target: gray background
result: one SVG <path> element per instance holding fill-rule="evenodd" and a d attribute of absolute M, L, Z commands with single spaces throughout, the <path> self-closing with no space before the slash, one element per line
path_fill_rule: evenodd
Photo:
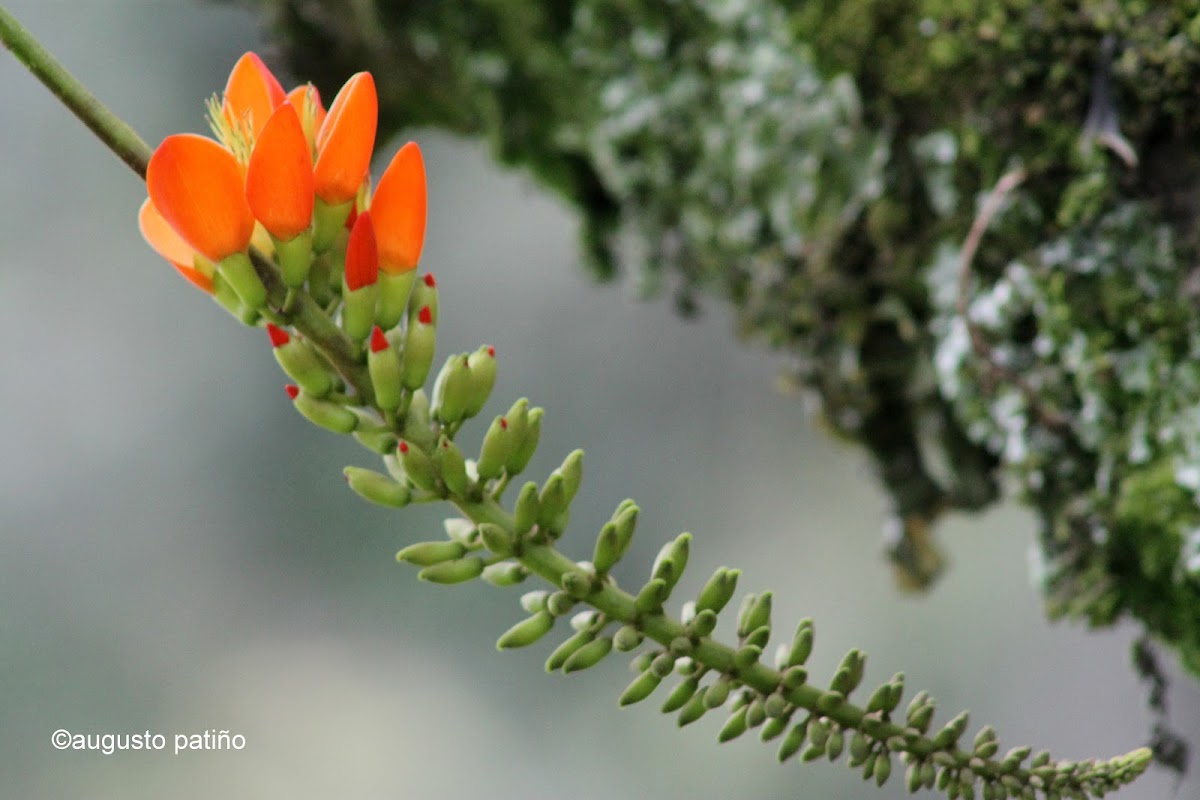
<path fill-rule="evenodd" d="M 842 765 L 776 766 L 772 749 L 749 738 L 719 748 L 714 717 L 680 732 L 650 704 L 619 711 L 614 700 L 630 677 L 621 658 L 571 678 L 540 671 L 550 643 L 516 654 L 496 654 L 494 637 L 519 618 L 518 590 L 424 585 L 391 558 L 398 546 L 440 534 L 436 508 L 393 514 L 358 501 L 338 476 L 343 464 L 375 465 L 356 445 L 309 426 L 290 409 L 264 333 L 243 329 L 176 275 L 142 243 L 133 220 L 145 189 L 7 55 L 0 53 L 0 339 L 3 343 L 0 482 L 0 782 L 9 798 L 176 798 L 629 797 L 899 797 L 902 782 L 870 790 Z M 495 169 L 479 144 L 419 131 L 431 185 L 429 234 L 423 262 L 443 286 L 441 352 L 495 343 L 501 366 L 492 414 L 523 393 L 548 409 L 543 445 L 530 473 L 542 477 L 573 446 L 587 448 L 586 478 L 565 550 L 585 558 L 593 531 L 624 496 L 638 497 L 644 509 L 640 540 L 626 566 L 644 571 L 661 541 L 683 529 L 697 534 L 685 595 L 721 563 L 744 568 L 743 589 L 776 589 L 775 620 L 784 636 L 803 614 L 817 618 L 816 674 L 827 674 L 849 646 L 865 648 L 871 682 L 900 671 L 938 697 L 941 720 L 969 705 L 976 724 L 996 724 L 1005 746 L 1028 743 L 1064 757 L 1108 756 L 1139 746 L 1149 727 L 1142 690 L 1127 664 L 1131 627 L 1096 633 L 1046 622 L 1026 574 L 1033 521 L 1013 507 L 942 526 L 953 569 L 926 598 L 899 595 L 880 556 L 878 530 L 887 507 L 862 457 L 817 432 L 800 399 L 774 390 L 780 359 L 734 339 L 728 310 L 710 301 L 700 322 L 682 322 L 664 301 L 636 302 L 629 286 L 594 286 L 578 264 L 574 220 L 524 176 Z M 203 130 L 203 105 L 243 50 L 261 47 L 254 16 L 183 0 L 19 0 L 8 7 L 150 143 L 175 130 Z M 231 730 L 248 740 L 242 752 L 96 754 L 55 751 L 48 738 L 59 727 L 82 732 Z M 1197 682 L 1179 676 L 1170 695 L 1176 725 L 1199 740 Z M 1157 771 L 1119 796 L 1131 799 L 1170 796 L 1174 777 Z M 1194 777 L 1178 791 L 1184 797 L 1200 788 Z"/>

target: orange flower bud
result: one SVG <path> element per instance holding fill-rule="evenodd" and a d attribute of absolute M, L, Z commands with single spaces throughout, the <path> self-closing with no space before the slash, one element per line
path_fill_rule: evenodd
<path fill-rule="evenodd" d="M 375 230 L 370 211 L 363 211 L 357 218 L 349 237 L 345 259 L 345 280 L 348 290 L 354 291 L 376 283 L 378 276 L 378 255 Z"/>
<path fill-rule="evenodd" d="M 138 220 L 140 230 L 144 238 L 156 252 L 170 263 L 186 279 L 208 294 L 213 294 L 213 274 L 216 267 L 198 255 L 174 230 L 162 217 L 148 197 L 139 209 Z"/>
<path fill-rule="evenodd" d="M 254 217 L 246 201 L 241 172 L 233 155 L 215 141 L 193 134 L 176 134 L 167 137 L 153 154 L 148 164 L 146 180 L 150 198 L 164 219 L 189 246 L 216 263 L 232 254 L 246 250 L 254 229 Z"/>
<path fill-rule="evenodd" d="M 316 193 L 322 200 L 331 205 L 344 203 L 356 198 L 360 186 L 367 175 L 375 139 L 378 107 L 375 83 L 370 73 L 360 72 L 351 77 L 337 95 L 317 135 L 316 144 L 318 154 L 314 170 Z"/>
<path fill-rule="evenodd" d="M 291 104 L 285 103 L 277 108 L 262 130 L 254 146 L 247 169 L 245 189 L 246 199 L 254 215 L 273 236 L 282 241 L 288 241 L 309 228 L 313 214 L 314 194 L 311 158 L 300 120 Z"/>
<path fill-rule="evenodd" d="M 222 111 L 227 121 L 236 128 L 244 122 L 252 140 L 257 138 L 275 109 L 287 99 L 280 83 L 257 55 L 248 51 L 238 61 L 231 72 L 225 89 Z"/>
<path fill-rule="evenodd" d="M 427 193 L 425 169 L 420 148 L 415 142 L 407 142 L 396 154 L 382 175 L 372 197 L 371 211 L 377 222 L 380 268 L 391 275 L 417 268 L 424 242 L 427 213 Z"/>

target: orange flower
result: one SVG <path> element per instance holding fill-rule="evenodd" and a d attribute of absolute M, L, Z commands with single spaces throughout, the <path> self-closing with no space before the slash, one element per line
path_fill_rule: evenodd
<path fill-rule="evenodd" d="M 213 265 L 205 260 L 197 261 L 199 256 L 175 231 L 160 214 L 151 199 L 147 198 L 139 209 L 138 220 L 140 231 L 146 240 L 156 252 L 174 266 L 183 277 L 208 294 L 213 294 Z"/>
<path fill-rule="evenodd" d="M 285 103 L 276 109 L 262 130 L 254 146 L 247 168 L 245 190 L 247 202 L 254 215 L 273 236 L 282 241 L 288 241 L 309 228 L 314 206 L 314 188 L 311 156 L 299 117 L 291 104 Z"/>
<path fill-rule="evenodd" d="M 378 103 L 374 81 L 370 73 L 360 72 L 351 77 L 339 92 L 318 132 L 316 140 L 317 156 L 314 172 L 316 194 L 329 205 L 337 205 L 354 199 L 367 174 L 374 145 L 377 121 Z"/>
<path fill-rule="evenodd" d="M 371 201 L 371 211 L 376 221 L 380 268 L 390 274 L 397 274 L 417 268 L 424 242 L 427 213 L 427 193 L 425 169 L 419 146 L 414 142 L 407 142 L 396 154 L 380 179 Z"/>
<path fill-rule="evenodd" d="M 225 89 L 222 111 L 228 123 L 236 129 L 244 124 L 252 142 L 258 137 L 276 107 L 285 102 L 286 96 L 280 83 L 257 55 L 248 51 L 238 61 L 231 72 Z"/>
<path fill-rule="evenodd" d="M 175 134 L 164 139 L 149 161 L 146 179 L 149 196 L 163 218 L 187 244 L 212 261 L 218 262 L 232 254 L 245 251 L 253 234 L 255 221 L 245 197 L 242 176 L 234 156 L 215 141 L 193 134 Z"/>
<path fill-rule="evenodd" d="M 315 153 L 316 136 L 328 114 L 322 104 L 318 90 L 311 84 L 306 84 L 295 88 L 287 94 L 287 100 L 295 108 L 302 125 L 306 140 Z"/>
<path fill-rule="evenodd" d="M 347 289 L 354 291 L 377 283 L 379 265 L 375 227 L 372 223 L 370 211 L 364 211 L 358 215 L 348 240 L 345 258 L 345 280 Z"/>

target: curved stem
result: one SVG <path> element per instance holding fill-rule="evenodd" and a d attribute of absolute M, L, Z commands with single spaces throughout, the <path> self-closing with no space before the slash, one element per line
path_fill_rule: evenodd
<path fill-rule="evenodd" d="M 151 149 L 128 124 L 115 115 L 38 42 L 28 30 L 18 22 L 4 6 L 0 6 L 0 40 L 15 56 L 115 154 L 136 173 L 144 179 Z"/>

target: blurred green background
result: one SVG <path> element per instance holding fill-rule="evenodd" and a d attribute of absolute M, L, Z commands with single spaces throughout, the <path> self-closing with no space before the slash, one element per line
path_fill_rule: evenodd
<path fill-rule="evenodd" d="M 751 738 L 717 747 L 713 717 L 680 732 L 652 703 L 619 711 L 614 700 L 630 677 L 621 658 L 571 678 L 540 671 L 552 643 L 510 655 L 494 651 L 495 636 L 520 617 L 516 590 L 423 585 L 391 558 L 399 546 L 441 533 L 437 508 L 387 513 L 348 493 L 338 471 L 346 463 L 375 466 L 365 450 L 307 425 L 289 406 L 264 333 L 240 328 L 143 245 L 133 219 L 145 189 L 6 53 L 0 60 L 0 339 L 7 343 L 0 381 L 5 458 L 0 466 L 0 780 L 6 797 L 190 798 L 727 797 L 901 797 L 900 780 L 876 791 L 840 765 L 776 766 L 772 749 Z M 659 543 L 683 529 L 697 534 L 684 597 L 721 563 L 742 567 L 744 590 L 776 589 L 775 620 L 782 633 L 804 614 L 818 621 L 814 671 L 826 675 L 850 646 L 867 650 L 869 682 L 904 670 L 912 687 L 932 690 L 945 717 L 970 706 L 974 723 L 997 725 L 1003 744 L 1048 747 L 1060 758 L 1106 757 L 1143 744 L 1151 723 L 1128 660 L 1129 626 L 1101 635 L 1045 623 L 1026 568 L 1033 521 L 1011 508 L 942 525 L 952 569 L 928 597 L 900 595 L 879 552 L 885 505 L 861 457 L 815 431 L 799 398 L 774 391 L 778 360 L 735 339 L 728 309 L 710 303 L 699 322 L 682 322 L 666 302 L 636 303 L 627 287 L 593 285 L 581 269 L 570 215 L 522 176 L 496 170 L 479 144 L 417 130 L 430 173 L 430 228 L 423 263 L 442 285 L 441 352 L 494 343 L 502 360 L 492 413 L 523 393 L 548 409 L 542 446 L 530 473 L 540 478 L 573 446 L 587 449 L 586 478 L 564 549 L 585 558 L 593 532 L 626 495 L 638 498 L 645 512 L 629 569 L 647 569 Z M 203 102 L 247 48 L 271 56 L 250 13 L 183 0 L 19 0 L 7 6 L 151 144 L 178 130 L 203 131 Z M 241 752 L 104 754 L 56 751 L 49 737 L 59 727 L 82 733 L 229 730 L 247 738 Z M 1200 742 L 1200 690 L 1176 676 L 1169 699 L 1175 728 Z M 1154 770 L 1119 797 L 1193 796 L 1200 782 Z"/>

